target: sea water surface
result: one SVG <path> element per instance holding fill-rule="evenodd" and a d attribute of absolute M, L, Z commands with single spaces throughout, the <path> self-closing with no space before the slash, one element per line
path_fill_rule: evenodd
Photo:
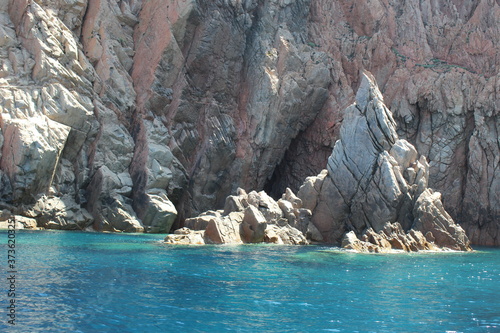
<path fill-rule="evenodd" d="M 322 246 L 243 245 L 239 246 L 174 246 L 162 244 L 163 235 L 90 233 L 53 231 L 18 231 L 16 235 L 16 326 L 7 323 L 8 292 L 7 273 L 7 232 L 0 232 L 2 280 L 0 331 L 27 332 L 500 332 L 500 249 L 481 248 L 472 253 L 354 254 Z"/>

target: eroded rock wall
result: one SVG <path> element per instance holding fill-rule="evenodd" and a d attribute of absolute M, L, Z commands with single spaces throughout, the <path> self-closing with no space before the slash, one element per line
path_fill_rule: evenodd
<path fill-rule="evenodd" d="M 344 118 L 340 131 L 340 138 L 336 141 L 325 171 L 314 177 L 308 177 L 298 192 L 298 197 L 302 199 L 305 209 L 309 209 L 312 213 L 311 221 L 321 233 L 325 241 L 348 248 L 351 246 L 359 251 L 372 251 L 370 245 L 383 249 L 392 249 L 395 244 L 399 248 L 412 248 L 412 239 L 419 244 L 420 249 L 429 249 L 435 247 L 466 251 L 470 249 L 469 241 L 463 229 L 457 225 L 443 207 L 440 193 L 429 188 L 429 165 L 424 155 L 420 156 L 414 146 L 404 139 L 400 139 L 396 131 L 397 126 L 389 109 L 385 106 L 383 97 L 372 75 L 368 72 L 363 72 L 361 82 L 356 95 L 355 102 L 346 109 Z M 403 246 L 395 243 L 396 239 L 407 245 Z M 362 237 L 363 241 L 359 243 L 356 239 Z"/>
<path fill-rule="evenodd" d="M 398 125 L 398 135 L 413 144 L 429 160 L 429 184 L 443 193 L 444 208 L 465 227 L 474 244 L 499 245 L 499 160 L 498 72 L 499 2 L 488 0 L 465 2 L 451 0 L 410 2 L 321 0 L 209 1 L 74 0 L 68 1 L 0 0 L 0 107 L 0 168 L 2 208 L 43 221 L 42 226 L 58 217 L 51 227 L 82 228 L 92 223 L 95 229 L 168 231 L 177 217 L 178 223 L 203 211 L 223 207 L 226 196 L 240 187 L 249 191 L 267 189 L 278 196 L 288 185 L 296 191 L 305 178 L 324 168 L 338 135 L 344 109 L 352 102 L 362 69 L 373 72 Z M 71 222 L 77 208 L 88 209 L 75 223 Z M 50 198 L 51 210 L 41 209 Z M 101 207 L 116 207 L 103 213 Z"/>

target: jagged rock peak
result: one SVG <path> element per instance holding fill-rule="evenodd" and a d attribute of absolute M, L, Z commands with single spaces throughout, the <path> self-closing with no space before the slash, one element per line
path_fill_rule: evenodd
<path fill-rule="evenodd" d="M 383 104 L 383 98 L 371 73 L 363 72 L 359 89 L 356 96 L 356 102 L 346 109 L 340 135 L 328 160 L 327 172 L 306 180 L 298 194 L 305 204 L 305 208 L 312 210 L 312 221 L 328 242 L 359 250 L 374 249 L 369 246 L 351 246 L 354 236 L 373 241 L 378 248 L 386 246 L 391 247 L 390 239 L 382 245 L 375 241 L 376 237 L 366 237 L 368 231 L 371 235 L 382 232 L 390 226 L 397 223 L 403 231 L 394 235 L 402 235 L 400 241 L 408 245 L 397 249 L 429 249 L 445 247 L 457 250 L 469 250 L 469 242 L 461 227 L 456 224 L 444 209 L 440 200 L 441 196 L 428 189 L 429 166 L 424 156 L 419 157 L 416 149 L 407 141 L 398 137 L 391 111 Z M 409 232 L 420 246 L 408 246 L 412 241 L 407 240 Z M 418 230 L 427 238 L 414 236 Z M 446 237 L 435 237 L 446 233 Z"/>
<path fill-rule="evenodd" d="M 369 102 L 373 100 L 377 100 L 383 103 L 384 102 L 383 97 L 379 89 L 375 79 L 371 73 L 367 71 L 363 71 L 360 85 L 356 94 L 356 104 L 360 110 L 363 110 L 367 107 Z"/>

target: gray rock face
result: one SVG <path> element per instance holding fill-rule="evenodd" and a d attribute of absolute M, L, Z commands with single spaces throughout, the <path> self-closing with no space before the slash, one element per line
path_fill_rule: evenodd
<path fill-rule="evenodd" d="M 144 231 L 144 227 L 137 217 L 131 205 L 131 201 L 121 193 L 124 185 L 116 174 L 109 170 L 106 166 L 102 166 L 95 174 L 87 190 L 88 210 L 94 217 L 94 229 L 101 231 L 112 231 L 121 230 L 129 232 L 140 232 Z"/>
<path fill-rule="evenodd" d="M 440 194 L 428 189 L 429 167 L 424 156 L 417 159 L 418 155 L 414 147 L 405 140 L 399 139 L 396 130 L 396 126 L 391 113 L 383 103 L 383 98 L 371 73 L 364 72 L 355 103 L 347 108 L 338 140 L 328 161 L 327 171 L 314 178 L 309 178 L 299 191 L 299 195 L 312 211 L 312 221 L 327 241 L 336 244 L 352 244 L 355 236 L 360 237 L 370 230 L 376 233 L 382 231 L 387 224 L 399 223 L 404 232 L 419 231 L 432 237 L 436 246 L 460 250 L 470 250 L 469 241 L 462 228 L 455 223 L 443 207 Z M 353 248 L 366 248 L 357 243 Z"/>

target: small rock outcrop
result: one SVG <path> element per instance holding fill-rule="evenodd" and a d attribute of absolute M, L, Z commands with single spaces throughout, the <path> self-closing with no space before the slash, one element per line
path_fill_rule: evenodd
<path fill-rule="evenodd" d="M 358 251 L 381 252 L 393 249 L 410 251 L 446 248 L 465 251 L 470 250 L 469 241 L 462 228 L 456 224 L 443 207 L 440 194 L 428 188 L 429 166 L 424 156 L 419 157 L 414 147 L 404 139 L 399 139 L 391 112 L 384 104 L 383 98 L 373 76 L 366 71 L 362 76 L 361 83 L 356 96 L 356 102 L 347 108 L 338 140 L 328 161 L 327 170 L 314 177 L 308 178 L 298 193 L 306 209 L 312 212 L 311 220 L 327 242 Z"/>
<path fill-rule="evenodd" d="M 228 244 L 261 243 L 261 242 L 294 245 L 304 245 L 309 244 L 309 240 L 316 241 L 322 241 L 321 236 L 314 226 L 310 221 L 311 212 L 303 208 L 301 201 L 289 188 L 281 199 L 277 202 L 263 191 L 259 192 L 253 191 L 247 194 L 243 189 L 237 189 L 237 195 L 227 197 L 224 209 L 216 211 L 208 211 L 195 218 L 187 219 L 183 228 L 177 230 L 172 234 L 167 235 L 165 242 L 169 244 Z"/>

